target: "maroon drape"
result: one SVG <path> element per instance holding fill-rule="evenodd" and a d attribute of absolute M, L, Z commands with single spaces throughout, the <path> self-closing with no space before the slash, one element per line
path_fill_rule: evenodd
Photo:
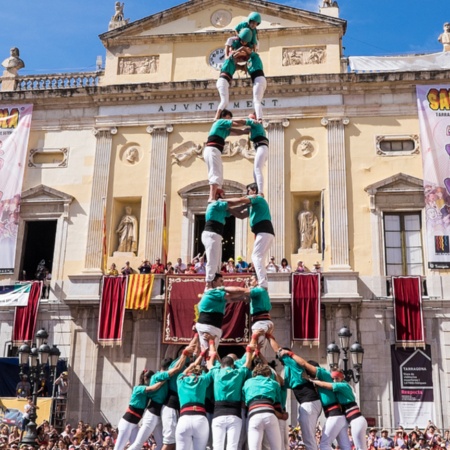
<path fill-rule="evenodd" d="M 182 344 L 187 343 L 192 339 L 193 333 L 192 328 L 195 322 L 197 313 L 196 305 L 200 302 L 199 296 L 204 292 L 205 284 L 204 277 L 193 275 L 178 275 L 176 276 L 168 276 L 166 283 L 166 297 L 165 302 L 163 342 L 169 344 Z M 248 304 L 241 302 L 227 304 L 223 324 L 223 333 L 221 341 L 221 345 L 234 345 L 248 342 L 249 338 L 249 309 Z M 245 286 L 249 276 L 247 275 L 224 275 L 224 282 L 225 286 Z"/>
<path fill-rule="evenodd" d="M 98 343 L 104 345 L 121 344 L 122 340 L 124 315 L 125 315 L 125 302 L 127 281 L 127 277 L 111 277 L 105 276 L 103 279 L 102 293 L 100 305 L 98 331 Z"/>
<path fill-rule="evenodd" d="M 394 303 L 395 325 L 395 329 L 396 343 L 409 347 L 424 346 L 425 342 L 423 316 L 422 305 L 421 276 L 414 276 L 412 277 L 392 277 Z"/>
<path fill-rule="evenodd" d="M 16 307 L 15 310 L 13 330 L 13 336 L 12 338 L 14 346 L 20 346 L 23 342 L 30 343 L 34 340 L 39 303 L 41 296 L 42 288 L 43 284 L 42 281 L 35 281 L 32 283 L 27 306 L 20 307 Z"/>
<path fill-rule="evenodd" d="M 292 277 L 292 336 L 293 340 L 304 341 L 307 343 L 318 345 L 320 334 L 320 274 L 309 274 L 294 274 Z"/>

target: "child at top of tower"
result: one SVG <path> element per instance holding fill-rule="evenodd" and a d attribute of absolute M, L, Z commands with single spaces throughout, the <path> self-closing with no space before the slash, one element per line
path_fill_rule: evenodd
<path fill-rule="evenodd" d="M 243 29 L 250 29 L 252 33 L 252 39 L 248 42 L 248 46 L 253 49 L 251 50 L 257 51 L 258 42 L 257 35 L 257 27 L 261 22 L 261 15 L 257 12 L 251 12 L 248 17 L 247 20 L 240 23 L 236 26 L 235 30 L 237 35 Z"/>

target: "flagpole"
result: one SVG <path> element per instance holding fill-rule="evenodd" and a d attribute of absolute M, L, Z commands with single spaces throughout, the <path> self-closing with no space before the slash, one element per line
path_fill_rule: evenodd
<path fill-rule="evenodd" d="M 102 197 L 103 209 L 103 222 L 102 227 L 103 235 L 102 256 L 102 265 L 103 273 L 106 274 L 107 272 L 107 251 L 106 220 L 106 197 Z"/>

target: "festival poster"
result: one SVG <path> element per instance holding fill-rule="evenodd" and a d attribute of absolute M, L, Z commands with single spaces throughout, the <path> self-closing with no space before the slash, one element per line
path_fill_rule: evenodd
<path fill-rule="evenodd" d="M 394 415 L 395 423 L 400 424 L 404 427 L 413 429 L 416 425 L 420 428 L 425 428 L 429 419 L 435 424 L 435 415 L 432 370 L 431 351 L 430 346 L 426 345 L 425 349 L 419 349 L 397 348 L 394 344 L 391 347 L 391 356 L 393 380 Z"/>
<path fill-rule="evenodd" d="M 13 273 L 14 269 L 20 205 L 22 185 L 32 116 L 33 105 L 1 105 L 0 110 L 0 273 Z"/>
<path fill-rule="evenodd" d="M 421 148 L 423 163 L 423 173 L 426 219 L 426 229 L 428 260 L 428 266 L 432 269 L 450 269 L 450 85 L 425 85 L 416 87 L 420 128 Z"/>

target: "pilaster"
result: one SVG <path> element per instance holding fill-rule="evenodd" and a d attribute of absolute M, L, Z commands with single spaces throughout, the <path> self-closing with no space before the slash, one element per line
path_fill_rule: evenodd
<path fill-rule="evenodd" d="M 346 172 L 345 135 L 344 128 L 349 122 L 349 118 L 323 118 L 320 123 L 327 128 L 328 146 L 328 157 L 330 220 L 330 238 L 331 262 L 330 271 L 350 271 L 349 257 L 348 212 L 347 192 L 346 183 Z"/>
<path fill-rule="evenodd" d="M 146 130 L 152 137 L 150 160 L 147 213 L 146 222 L 146 237 L 144 257 L 149 259 L 153 262 L 154 257 L 163 257 L 162 253 L 163 249 L 163 221 L 164 201 L 168 155 L 168 139 L 169 133 L 173 131 L 172 125 L 148 126 Z"/>
<path fill-rule="evenodd" d="M 289 127 L 289 122 L 286 118 L 280 121 L 272 121 L 268 123 L 267 128 L 269 143 L 269 153 L 267 165 L 268 169 L 266 196 L 269 204 L 275 233 L 274 245 L 271 252 L 271 256 L 274 256 L 276 261 L 280 261 L 285 255 L 285 195 L 286 191 L 285 182 L 285 149 L 284 128 Z"/>
<path fill-rule="evenodd" d="M 97 139 L 91 196 L 86 254 L 85 261 L 85 272 L 102 272 L 103 219 L 103 210 L 107 197 L 111 159 L 112 141 L 112 136 L 117 134 L 117 128 L 104 128 L 94 129 L 93 132 Z"/>

